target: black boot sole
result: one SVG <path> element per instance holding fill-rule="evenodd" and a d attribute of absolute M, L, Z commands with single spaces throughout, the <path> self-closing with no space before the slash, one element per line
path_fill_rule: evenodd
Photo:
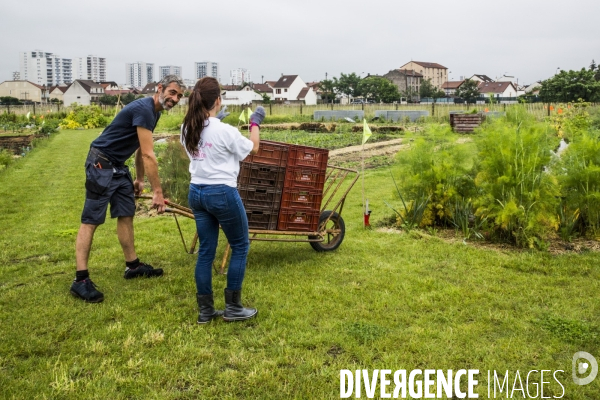
<path fill-rule="evenodd" d="M 223 320 L 226 322 L 234 322 L 243 321 L 254 317 L 258 314 L 258 310 L 256 310 L 256 312 L 249 316 L 241 317 L 227 317 L 223 316 Z"/>

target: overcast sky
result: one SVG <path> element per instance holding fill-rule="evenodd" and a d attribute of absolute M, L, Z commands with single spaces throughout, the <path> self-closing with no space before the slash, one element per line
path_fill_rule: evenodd
<path fill-rule="evenodd" d="M 247 68 L 253 81 L 276 80 L 282 74 L 298 74 L 305 81 L 315 81 L 345 73 L 383 74 L 412 60 L 440 63 L 449 69 L 451 81 L 477 73 L 495 78 L 507 73 L 525 84 L 550 77 L 559 68 L 567 70 L 588 67 L 593 58 L 600 65 L 599 0 L 507 0 L 503 1 L 455 0 L 405 1 L 401 0 L 339 1 L 318 0 L 172 1 L 105 0 L 94 2 L 75 0 L 4 0 L 0 8 L 0 30 L 1 34 L 0 81 L 12 79 L 12 72 L 19 70 L 18 53 L 37 49 L 69 58 L 96 55 L 107 59 L 109 80 L 125 83 L 125 62 L 154 62 L 156 74 L 160 65 L 182 65 L 184 78 L 193 78 L 193 66 L 196 61 L 217 61 L 220 65 L 222 82 L 228 81 L 230 68 Z"/>

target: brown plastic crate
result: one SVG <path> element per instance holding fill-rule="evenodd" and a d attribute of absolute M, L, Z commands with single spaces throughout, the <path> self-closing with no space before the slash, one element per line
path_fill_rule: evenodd
<path fill-rule="evenodd" d="M 308 167 L 287 167 L 286 171 L 284 187 L 284 191 L 290 188 L 299 188 L 297 187 L 316 189 L 314 190 L 322 191 L 324 186 L 325 176 L 325 171 L 321 171 L 317 169 Z"/>
<path fill-rule="evenodd" d="M 242 162 L 271 165 L 283 167 L 287 165 L 288 154 L 290 145 L 286 143 L 267 141 L 262 140 L 260 143 L 259 150 L 257 154 L 247 156 Z"/>
<path fill-rule="evenodd" d="M 295 145 L 290 145 L 287 166 L 301 166 L 317 168 L 319 170 L 325 171 L 327 167 L 328 156 L 329 150 L 314 147 Z"/>
<path fill-rule="evenodd" d="M 245 207 L 246 208 L 257 209 L 266 209 L 276 211 L 280 209 L 282 194 L 281 190 L 277 190 L 273 188 L 251 185 L 238 187 L 238 191 Z"/>
<path fill-rule="evenodd" d="M 281 201 L 281 207 L 286 209 L 295 210 L 311 210 L 316 211 L 320 209 L 323 194 L 321 190 L 298 188 L 289 188 L 283 193 Z"/>
<path fill-rule="evenodd" d="M 276 230 L 278 222 L 278 210 L 268 210 L 247 208 L 246 213 L 248 221 L 248 227 L 251 229 Z"/>
<path fill-rule="evenodd" d="M 319 220 L 320 211 L 292 210 L 284 209 L 282 208 L 279 213 L 279 217 L 277 227 L 278 230 L 283 231 L 302 231 L 317 232 Z"/>
<path fill-rule="evenodd" d="M 243 162 L 240 168 L 240 172 L 238 176 L 238 185 L 245 186 L 252 185 L 270 187 L 282 190 L 285 177 L 285 168 L 270 165 L 266 165 Z"/>

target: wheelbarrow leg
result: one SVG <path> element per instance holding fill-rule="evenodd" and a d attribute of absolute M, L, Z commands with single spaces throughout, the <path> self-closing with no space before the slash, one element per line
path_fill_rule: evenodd
<path fill-rule="evenodd" d="M 198 242 L 198 236 L 197 232 L 196 232 L 193 239 L 189 253 L 190 254 L 194 254 L 196 245 Z"/>
<path fill-rule="evenodd" d="M 224 253 L 221 265 L 220 271 L 219 273 L 223 275 L 224 273 L 225 275 L 224 271 L 227 260 L 229 253 L 230 249 L 230 245 L 231 244 L 227 243 Z"/>

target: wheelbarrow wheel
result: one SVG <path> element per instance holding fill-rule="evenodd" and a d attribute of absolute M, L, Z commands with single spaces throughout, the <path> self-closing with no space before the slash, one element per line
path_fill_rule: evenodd
<path fill-rule="evenodd" d="M 321 252 L 326 251 L 331 251 L 337 249 L 341 244 L 345 235 L 345 225 L 343 219 L 338 213 L 330 211 L 323 211 L 320 216 L 319 221 L 319 226 L 318 231 L 323 233 L 324 238 L 323 242 L 310 242 L 310 244 L 314 250 Z M 310 239 L 316 239 L 316 236 L 309 236 Z"/>

